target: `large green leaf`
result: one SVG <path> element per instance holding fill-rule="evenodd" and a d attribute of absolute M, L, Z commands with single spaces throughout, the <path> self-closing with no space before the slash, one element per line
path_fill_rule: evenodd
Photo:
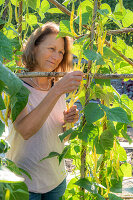
<path fill-rule="evenodd" d="M 109 49 L 111 48 L 105 47 L 103 47 L 103 57 L 107 59 L 108 58 L 112 59 L 116 59 L 117 57 L 117 55 L 113 52 Z"/>
<path fill-rule="evenodd" d="M 63 133 L 59 135 L 59 137 L 61 141 L 61 142 L 70 134 L 75 130 L 71 128 L 68 130 L 67 130 Z"/>
<path fill-rule="evenodd" d="M 99 154 L 104 154 L 105 152 L 105 151 L 102 145 L 101 144 L 98 136 L 96 136 L 94 142 L 94 144 L 96 149 L 96 153 Z"/>
<path fill-rule="evenodd" d="M 0 110 L 1 110 L 5 109 L 5 105 L 2 97 L 0 94 Z"/>
<path fill-rule="evenodd" d="M 54 14 L 55 13 L 64 14 L 60 9 L 56 8 L 52 8 L 50 9 L 46 12 Z"/>
<path fill-rule="evenodd" d="M 1 80 L 4 84 L 5 85 L 4 90 L 5 91 L 10 95 L 11 95 L 11 96 L 16 94 L 20 89 L 22 86 L 22 81 L 16 76 L 15 75 L 15 74 L 11 72 L 8 68 L 4 67 L 0 62 L 0 82 Z"/>
<path fill-rule="evenodd" d="M 88 103 L 85 107 L 84 111 L 85 113 L 85 117 L 88 123 L 89 124 L 93 124 L 91 123 L 95 122 L 100 119 L 104 116 L 104 112 L 99 106 L 97 103 Z"/>
<path fill-rule="evenodd" d="M 16 94 L 12 96 L 11 97 L 11 112 L 12 120 L 15 121 L 15 120 L 18 115 L 25 107 L 28 101 L 28 97 L 30 92 L 29 91 L 26 87 L 22 86 L 17 94 Z"/>
<path fill-rule="evenodd" d="M 35 10 L 40 7 L 40 0 L 28 0 L 27 3 L 28 7 L 30 7 Z"/>
<path fill-rule="evenodd" d="M 93 5 L 91 1 L 90 0 L 86 0 L 82 2 L 81 2 L 79 6 L 77 11 L 77 15 L 79 15 L 80 9 L 81 7 L 82 13 L 82 14 L 87 12 L 92 13 Z"/>
<path fill-rule="evenodd" d="M 80 187 L 85 189 L 90 192 L 94 194 L 95 194 L 99 193 L 97 192 L 97 188 L 96 184 L 91 182 L 87 179 L 85 178 L 83 178 L 74 183 L 79 186 L 80 186 Z"/>
<path fill-rule="evenodd" d="M 122 23 L 124 27 L 127 27 L 131 25 L 132 23 L 133 25 L 133 12 L 131 10 L 127 9 L 126 9 L 126 14 L 122 20 Z"/>
<path fill-rule="evenodd" d="M 97 56 L 97 53 L 95 51 L 87 49 L 84 49 L 83 52 L 87 59 L 95 61 L 93 60 L 96 60 Z"/>
<path fill-rule="evenodd" d="M 107 129 L 108 130 L 106 130 L 101 134 L 100 139 L 100 143 L 104 150 L 110 150 L 113 146 L 114 137 L 111 131 Z"/>
<path fill-rule="evenodd" d="M 86 25 L 88 22 L 89 18 L 91 14 L 92 13 L 85 12 L 87 13 L 83 13 L 82 16 L 82 25 Z M 79 23 L 79 15 L 75 21 L 78 25 Z"/>
<path fill-rule="evenodd" d="M 47 12 L 50 7 L 50 5 L 48 1 L 47 0 L 43 0 L 41 3 L 41 9 L 38 10 L 40 10 L 44 13 Z"/>
<path fill-rule="evenodd" d="M 132 177 L 132 168 L 131 164 L 127 163 L 125 163 L 121 165 L 120 168 L 122 170 L 124 178 L 125 177 Z"/>
<path fill-rule="evenodd" d="M 120 122 L 128 124 L 130 123 L 128 119 L 127 114 L 125 110 L 119 107 L 114 107 L 116 108 L 113 108 L 107 111 L 106 114 L 108 119 L 112 121 Z"/>
<path fill-rule="evenodd" d="M 63 150 L 63 151 L 59 156 L 59 164 L 60 164 L 62 160 L 65 156 L 66 155 L 68 150 L 70 149 L 70 145 L 66 146 Z"/>
<path fill-rule="evenodd" d="M 5 129 L 5 125 L 0 121 L 0 138 L 3 133 Z"/>
<path fill-rule="evenodd" d="M 28 178 L 32 180 L 32 179 L 29 173 L 23 169 L 16 166 L 16 164 L 12 161 L 6 158 L 5 162 L 6 164 L 6 166 L 9 170 L 18 175 L 21 175 L 22 177 L 22 173 L 26 175 L 27 175 Z"/>
<path fill-rule="evenodd" d="M 17 183 L 7 184 L 9 185 L 11 189 L 11 193 L 10 200 L 18 200 L 16 199 L 23 200 L 29 200 L 29 194 L 27 186 L 24 182 L 19 182 L 21 183 Z"/>
<path fill-rule="evenodd" d="M 3 57 L 4 58 L 11 60 L 12 58 L 12 53 L 13 55 L 11 42 L 0 30 L 0 61 L 3 61 Z"/>
<path fill-rule="evenodd" d="M 92 140 L 92 138 L 98 134 L 98 128 L 92 124 L 89 124 L 89 125 L 86 123 L 81 132 L 78 136 L 78 138 L 82 140 L 87 143 L 87 142 Z"/>
<path fill-rule="evenodd" d="M 5 167 L 0 167 L 0 182 L 3 183 L 8 183 L 23 182 L 24 180 L 25 179 L 21 177 L 16 175 L 8 169 Z"/>
<path fill-rule="evenodd" d="M 33 14 L 30 14 L 26 15 L 26 20 L 29 25 L 32 26 L 37 24 L 37 17 Z"/>
<path fill-rule="evenodd" d="M 121 200 L 123 199 L 119 197 L 114 194 L 109 193 L 111 194 L 107 195 L 109 196 L 109 200 Z"/>

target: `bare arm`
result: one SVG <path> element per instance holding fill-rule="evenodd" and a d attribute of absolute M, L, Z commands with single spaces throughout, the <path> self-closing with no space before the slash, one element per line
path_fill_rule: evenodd
<path fill-rule="evenodd" d="M 66 75 L 52 87 L 49 91 L 47 95 L 38 106 L 27 115 L 24 114 L 24 111 L 22 111 L 15 121 L 14 124 L 15 128 L 22 136 L 25 140 L 29 139 L 32 136 L 40 129 L 46 120 L 53 108 L 56 103 L 62 94 L 73 91 L 73 90 L 77 89 L 80 84 L 80 82 L 82 79 L 83 73 L 81 72 L 71 72 Z"/>

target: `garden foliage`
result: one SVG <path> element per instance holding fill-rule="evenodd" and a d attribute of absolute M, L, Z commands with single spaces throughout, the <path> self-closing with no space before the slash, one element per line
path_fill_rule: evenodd
<path fill-rule="evenodd" d="M 82 107 L 80 123 L 64 132 L 59 137 L 62 142 L 70 133 L 69 144 L 60 155 L 58 152 L 51 152 L 47 157 L 41 159 L 49 159 L 54 156 L 59 157 L 59 164 L 63 158 L 72 158 L 75 166 L 75 178 L 70 181 L 66 191 L 62 199 L 72 200 L 83 199 L 87 200 L 94 199 L 103 200 L 108 197 L 109 200 L 116 199 L 122 199 L 111 193 L 121 193 L 122 189 L 122 183 L 123 177 L 131 176 L 131 165 L 127 163 L 127 156 L 125 151 L 120 145 L 117 137 L 123 137 L 131 143 L 132 141 L 127 134 L 127 125 L 132 126 L 133 116 L 133 102 L 125 94 L 121 95 L 112 87 L 110 80 L 104 79 L 95 79 L 94 76 L 96 73 L 103 74 L 129 74 L 133 73 L 133 69 L 130 63 L 122 58 L 119 52 L 125 55 L 128 59 L 132 60 L 133 51 L 132 46 L 127 45 L 120 37 L 116 36 L 115 37 L 108 34 L 111 23 L 115 24 L 116 29 L 121 29 L 132 26 L 133 22 L 133 12 L 125 8 L 122 1 L 116 2 L 112 11 L 109 4 L 98 1 L 98 7 L 95 20 L 94 36 L 92 41 L 90 36 L 93 20 L 92 20 L 95 1 L 89 0 L 84 0 L 75 6 L 75 2 L 66 0 L 62 4 L 67 7 L 71 8 L 71 14 L 70 19 L 60 20 L 60 32 L 57 37 L 68 35 L 74 39 L 74 44 L 71 51 L 79 59 L 78 64 L 74 66 L 74 70 L 83 70 L 92 74 L 92 78 L 88 82 L 86 78 L 82 81 L 81 88 L 76 92 L 69 94 L 70 103 L 68 107 L 74 103 L 75 99 L 81 101 Z M 0 199 L 7 200 L 23 199 L 28 200 L 28 191 L 23 179 L 19 177 L 23 173 L 30 177 L 28 173 L 19 168 L 12 162 L 3 156 L 8 150 L 9 146 L 4 136 L 5 127 L 8 126 L 8 121 L 9 115 L 13 122 L 26 105 L 28 99 L 29 91 L 23 85 L 20 79 L 13 73 L 23 69 L 19 63 L 19 59 L 21 55 L 21 47 L 28 35 L 37 25 L 41 26 L 45 18 L 45 14 L 50 13 L 63 13 L 59 8 L 50 8 L 50 3 L 46 0 L 41 1 L 39 0 L 12 0 L 8 1 L 4 0 L 0 0 L 0 70 L 0 118 L 1 116 L 0 126 Z M 82 59 L 92 61 L 91 67 L 88 71 L 87 66 L 82 64 Z M 84 178 L 82 175 L 82 160 L 83 156 L 85 157 L 84 168 Z M 111 45 L 107 45 L 106 39 Z M 92 48 L 89 48 L 93 42 Z M 77 172 L 81 172 L 80 176 Z M 83 155 L 85 149 L 85 156 Z"/>

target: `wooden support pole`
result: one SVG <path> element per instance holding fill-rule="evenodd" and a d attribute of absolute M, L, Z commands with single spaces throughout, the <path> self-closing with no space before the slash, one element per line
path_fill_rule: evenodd
<path fill-rule="evenodd" d="M 16 73 L 16 75 L 20 78 L 38 77 L 62 77 L 68 73 L 66 72 L 23 72 L 19 73 Z M 88 73 L 84 73 L 84 78 L 91 77 L 89 78 L 100 79 L 133 79 L 133 74 L 96 74 L 94 75 L 90 73 L 86 74 Z"/>

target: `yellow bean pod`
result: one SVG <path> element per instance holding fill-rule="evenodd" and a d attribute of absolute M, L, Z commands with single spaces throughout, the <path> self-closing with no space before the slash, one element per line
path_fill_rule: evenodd
<path fill-rule="evenodd" d="M 72 9 L 70 20 L 70 28 L 72 33 L 75 37 L 79 37 L 78 36 L 75 32 L 73 27 L 74 15 L 74 4 L 73 2 Z"/>

